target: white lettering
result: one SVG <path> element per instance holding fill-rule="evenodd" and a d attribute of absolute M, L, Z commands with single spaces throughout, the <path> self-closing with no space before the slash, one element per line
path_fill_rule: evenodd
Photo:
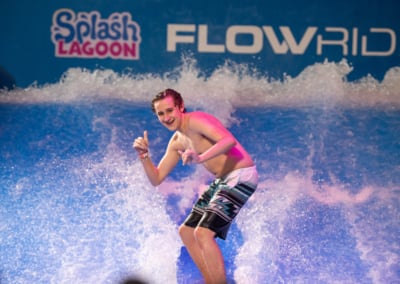
<path fill-rule="evenodd" d="M 353 56 L 357 55 L 358 45 L 358 30 L 357 28 L 353 28 L 352 46 L 352 54 Z"/>
<path fill-rule="evenodd" d="M 176 51 L 176 47 L 177 43 L 194 43 L 195 39 L 193 35 L 178 35 L 179 32 L 192 32 L 192 33 L 196 31 L 196 27 L 197 26 L 193 25 L 170 24 L 167 27 L 167 51 Z"/>
<path fill-rule="evenodd" d="M 370 28 L 370 35 L 361 35 L 358 28 L 347 29 L 342 27 L 325 27 L 323 34 L 317 34 L 318 28 L 313 26 L 307 27 L 301 38 L 296 39 L 290 27 L 286 26 L 280 26 L 279 29 L 282 39 L 280 39 L 272 26 L 237 25 L 229 26 L 226 31 L 224 43 L 214 44 L 209 42 L 209 30 L 208 25 L 167 24 L 167 51 L 172 52 L 176 52 L 178 44 L 193 44 L 197 41 L 197 48 L 199 53 L 221 53 L 228 52 L 236 54 L 256 54 L 262 52 L 264 45 L 264 38 L 268 42 L 274 54 L 285 54 L 290 53 L 298 55 L 305 54 L 316 37 L 316 55 L 323 55 L 324 48 L 328 46 L 336 46 L 340 48 L 340 55 L 347 56 L 351 51 L 351 55 L 357 56 L 361 48 L 361 56 L 389 56 L 395 53 L 396 49 L 396 34 L 392 29 L 386 28 Z M 388 48 L 383 50 L 372 50 L 367 47 L 369 38 L 372 34 L 382 36 L 383 33 L 386 37 L 379 44 L 381 45 L 389 43 Z M 246 36 L 246 43 L 240 43 L 239 36 Z"/>
<path fill-rule="evenodd" d="M 366 36 L 362 36 L 362 55 L 369 56 L 389 56 L 393 54 L 395 50 L 396 46 L 396 35 L 393 30 L 384 28 L 371 28 L 370 31 L 372 33 L 386 33 L 390 35 L 390 48 L 386 51 L 367 51 L 367 38 Z"/>
<path fill-rule="evenodd" d="M 337 40 L 323 40 L 321 35 L 317 35 L 317 54 L 320 55 L 322 54 L 322 45 L 337 45 L 342 46 L 342 54 L 344 55 L 348 55 L 348 47 L 347 43 L 349 38 L 349 34 L 347 30 L 343 28 L 332 27 L 328 27 L 324 29 L 328 32 L 335 32 L 342 33 L 343 37 L 341 39 Z"/>
<path fill-rule="evenodd" d="M 259 27 L 255 26 L 232 26 L 228 28 L 226 35 L 226 45 L 228 50 L 233 53 L 254 54 L 258 53 L 262 50 L 263 46 L 263 35 L 262 31 Z M 253 40 L 251 45 L 238 45 L 236 39 L 239 34 L 250 34 Z"/>
<path fill-rule="evenodd" d="M 288 46 L 286 41 L 282 41 L 284 42 L 280 43 L 272 27 L 270 26 L 264 26 L 263 28 L 267 38 L 275 54 L 286 54 L 288 51 Z"/>
<path fill-rule="evenodd" d="M 312 39 L 317 31 L 317 27 L 308 27 L 299 44 L 298 45 L 289 27 L 280 27 L 280 30 L 284 38 L 284 40 L 280 43 L 272 27 L 270 26 L 263 26 L 264 31 L 269 42 L 272 48 L 276 54 L 286 54 L 290 50 L 294 54 L 304 54 Z"/>
<path fill-rule="evenodd" d="M 212 44 L 208 44 L 208 26 L 206 25 L 199 25 L 198 47 L 198 52 L 205 52 L 224 53 L 225 51 L 225 46 L 223 45 Z"/>

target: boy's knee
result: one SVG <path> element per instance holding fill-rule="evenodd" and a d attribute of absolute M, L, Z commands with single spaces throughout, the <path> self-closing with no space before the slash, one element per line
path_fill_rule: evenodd
<path fill-rule="evenodd" d="M 214 241 L 215 233 L 207 228 L 197 227 L 194 231 L 194 236 L 199 244 L 200 245 L 202 245 L 210 241 Z"/>
<path fill-rule="evenodd" d="M 191 240 L 194 239 L 194 228 L 189 227 L 183 224 L 179 227 L 178 232 L 180 236 L 183 241 L 187 240 Z"/>

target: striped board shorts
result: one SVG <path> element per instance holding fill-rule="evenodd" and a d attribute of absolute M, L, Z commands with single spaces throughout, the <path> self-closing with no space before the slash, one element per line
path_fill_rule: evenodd
<path fill-rule="evenodd" d="M 232 222 L 242 207 L 257 188 L 258 180 L 258 174 L 255 166 L 238 169 L 233 171 L 224 177 L 215 179 L 209 186 L 207 190 L 203 193 L 194 205 L 189 215 L 184 222 L 184 225 L 194 228 L 198 226 L 210 229 L 217 234 L 215 236 L 225 240 L 230 226 Z"/>

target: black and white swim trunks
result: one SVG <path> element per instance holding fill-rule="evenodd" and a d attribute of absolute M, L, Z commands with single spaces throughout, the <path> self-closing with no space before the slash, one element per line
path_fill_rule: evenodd
<path fill-rule="evenodd" d="M 216 179 L 212 182 L 208 188 L 200 197 L 194 205 L 191 212 L 184 223 L 187 226 L 194 228 L 198 226 L 210 229 L 215 232 L 217 237 L 225 240 L 231 223 L 248 199 L 255 192 L 258 182 L 258 174 L 255 166 L 238 169 L 233 171 L 224 177 Z"/>

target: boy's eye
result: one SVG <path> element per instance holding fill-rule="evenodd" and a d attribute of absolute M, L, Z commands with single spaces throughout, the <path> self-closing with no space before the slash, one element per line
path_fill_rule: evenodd
<path fill-rule="evenodd" d="M 174 108 L 169 108 L 171 109 L 166 109 L 164 113 L 164 111 L 157 112 L 158 117 L 159 116 L 162 116 L 166 114 L 166 113 L 169 114 L 173 112 L 174 110 Z"/>

